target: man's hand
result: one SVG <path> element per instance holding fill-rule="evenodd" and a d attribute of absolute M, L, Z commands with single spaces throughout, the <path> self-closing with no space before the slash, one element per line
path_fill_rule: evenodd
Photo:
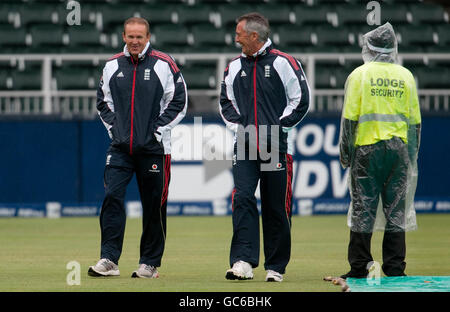
<path fill-rule="evenodd" d="M 162 135 L 157 129 L 154 133 L 154 135 L 157 141 L 160 142 L 161 142 L 162 138 Z"/>

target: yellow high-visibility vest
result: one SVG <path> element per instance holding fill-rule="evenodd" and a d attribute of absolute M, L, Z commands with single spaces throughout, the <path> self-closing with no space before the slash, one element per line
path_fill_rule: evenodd
<path fill-rule="evenodd" d="M 356 146 L 373 144 L 382 140 L 388 140 L 395 136 L 400 138 L 407 144 L 407 135 L 409 126 L 421 123 L 419 103 L 415 81 L 413 76 L 409 70 L 400 65 L 383 62 L 369 62 L 355 69 L 348 77 L 345 86 L 345 95 L 343 113 L 343 118 L 355 121 L 358 121 L 357 133 L 355 143 Z"/>

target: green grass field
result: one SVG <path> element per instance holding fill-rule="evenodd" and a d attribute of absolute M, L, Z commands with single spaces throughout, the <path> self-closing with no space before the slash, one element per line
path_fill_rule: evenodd
<path fill-rule="evenodd" d="M 340 275 L 349 269 L 346 258 L 349 230 L 346 225 L 346 215 L 328 216 L 294 217 L 292 224 L 292 254 L 283 283 L 264 283 L 263 255 L 261 255 L 260 266 L 254 270 L 255 278 L 250 281 L 229 281 L 224 278 L 228 263 L 229 249 L 232 231 L 231 217 L 169 217 L 166 249 L 160 271 L 160 279 L 131 279 L 131 274 L 138 266 L 141 219 L 128 219 L 123 252 L 119 265 L 121 276 L 109 278 L 92 278 L 87 275 L 88 267 L 98 261 L 100 235 L 98 218 L 29 219 L 19 218 L 0 219 L 0 291 L 21 291 L 28 292 L 41 291 L 70 292 L 74 291 L 95 292 L 123 291 L 128 292 L 154 291 L 175 292 L 279 292 L 337 292 L 340 288 L 322 280 L 325 275 Z M 450 214 L 419 215 L 418 219 L 419 231 L 407 233 L 407 275 L 450 275 Z M 81 286 L 68 286 L 65 278 L 69 272 L 65 265 L 73 259 L 81 264 Z M 374 260 L 381 262 L 381 245 L 382 233 L 375 232 L 372 243 Z"/>

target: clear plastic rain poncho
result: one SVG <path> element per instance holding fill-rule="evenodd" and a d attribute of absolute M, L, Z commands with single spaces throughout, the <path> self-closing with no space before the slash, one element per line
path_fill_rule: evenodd
<path fill-rule="evenodd" d="M 367 33 L 363 37 L 362 56 L 364 63 L 375 61 L 379 62 L 398 63 L 398 47 L 395 33 L 391 23 L 387 23 Z"/>
<path fill-rule="evenodd" d="M 415 80 L 409 71 L 397 64 L 397 43 L 394 31 L 391 24 L 387 23 L 364 35 L 364 44 L 362 54 L 365 64 L 355 69 L 348 78 L 345 87 L 345 97 L 341 123 L 341 130 L 339 139 L 341 164 L 345 168 L 349 167 L 350 171 L 348 184 L 352 201 L 348 213 L 348 224 L 353 232 L 370 233 L 376 230 L 392 232 L 403 232 L 417 229 L 414 199 L 417 182 L 417 158 L 420 142 L 420 132 L 421 120 Z"/>

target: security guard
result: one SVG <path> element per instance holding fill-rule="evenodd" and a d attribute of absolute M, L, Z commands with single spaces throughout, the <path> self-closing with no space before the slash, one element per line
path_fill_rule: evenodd
<path fill-rule="evenodd" d="M 340 277 L 366 277 L 373 259 L 370 250 L 370 243 L 373 230 L 384 230 L 383 247 L 383 272 L 388 276 L 403 276 L 406 264 L 404 260 L 406 255 L 405 232 L 416 229 L 416 221 L 413 200 L 417 182 L 417 157 L 420 140 L 421 117 L 415 81 L 410 71 L 397 64 L 397 45 L 394 29 L 387 23 L 365 34 L 362 53 L 365 64 L 355 69 L 349 76 L 346 82 L 339 143 L 341 164 L 345 168 L 350 167 L 349 184 L 351 203 L 348 215 L 348 222 L 350 229 L 350 240 L 348 248 L 348 259 L 352 270 Z"/>

